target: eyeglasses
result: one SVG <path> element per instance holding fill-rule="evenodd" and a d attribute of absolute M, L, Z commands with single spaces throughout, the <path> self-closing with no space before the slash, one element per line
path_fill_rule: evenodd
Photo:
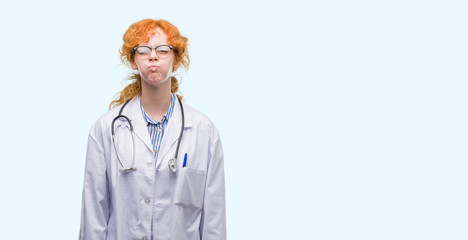
<path fill-rule="evenodd" d="M 145 46 L 138 46 L 132 49 L 134 50 L 132 51 L 136 52 L 141 56 L 147 58 L 151 55 L 152 49 L 155 49 L 157 57 L 162 59 L 168 57 L 171 50 L 175 49 L 176 48 L 170 45 L 160 45 L 155 47 Z"/>

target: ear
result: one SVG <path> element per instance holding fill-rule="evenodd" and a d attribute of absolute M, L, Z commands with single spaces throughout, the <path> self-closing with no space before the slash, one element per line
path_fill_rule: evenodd
<path fill-rule="evenodd" d="M 134 61 L 130 63 L 131 65 L 132 70 L 137 70 L 138 68 Z"/>
<path fill-rule="evenodd" d="M 180 61 L 179 61 L 176 59 L 173 64 L 173 71 L 176 71 L 177 70 L 179 65 L 180 65 Z"/>

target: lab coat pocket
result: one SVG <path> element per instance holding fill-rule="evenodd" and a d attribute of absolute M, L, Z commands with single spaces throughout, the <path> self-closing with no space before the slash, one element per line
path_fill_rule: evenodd
<path fill-rule="evenodd" d="M 200 209 L 202 206 L 204 194 L 205 181 L 206 177 L 206 172 L 203 170 L 192 169 L 187 167 L 185 168 L 181 168 L 179 171 L 176 188 L 175 190 L 174 203 L 181 206 L 186 207 Z"/>

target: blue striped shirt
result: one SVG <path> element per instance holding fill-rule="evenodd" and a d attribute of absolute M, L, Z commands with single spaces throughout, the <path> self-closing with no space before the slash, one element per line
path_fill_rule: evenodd
<path fill-rule="evenodd" d="M 166 127 L 174 109 L 174 107 L 175 101 L 177 97 L 173 92 L 170 105 L 166 112 L 163 116 L 161 120 L 159 122 L 152 119 L 146 114 L 143 108 L 141 103 L 140 96 L 138 96 L 138 100 L 139 100 L 142 113 L 144 119 L 147 124 L 148 131 L 152 142 L 154 153 L 155 162 L 157 159 L 161 144 L 164 134 L 165 127 Z"/>

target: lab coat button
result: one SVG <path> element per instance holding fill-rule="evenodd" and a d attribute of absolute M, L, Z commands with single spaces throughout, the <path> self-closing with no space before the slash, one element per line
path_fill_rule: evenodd
<path fill-rule="evenodd" d="M 142 240 L 148 240 L 148 237 L 143 237 Z"/>
<path fill-rule="evenodd" d="M 148 204 L 152 201 L 148 198 L 146 198 L 145 201 L 146 204 Z"/>

